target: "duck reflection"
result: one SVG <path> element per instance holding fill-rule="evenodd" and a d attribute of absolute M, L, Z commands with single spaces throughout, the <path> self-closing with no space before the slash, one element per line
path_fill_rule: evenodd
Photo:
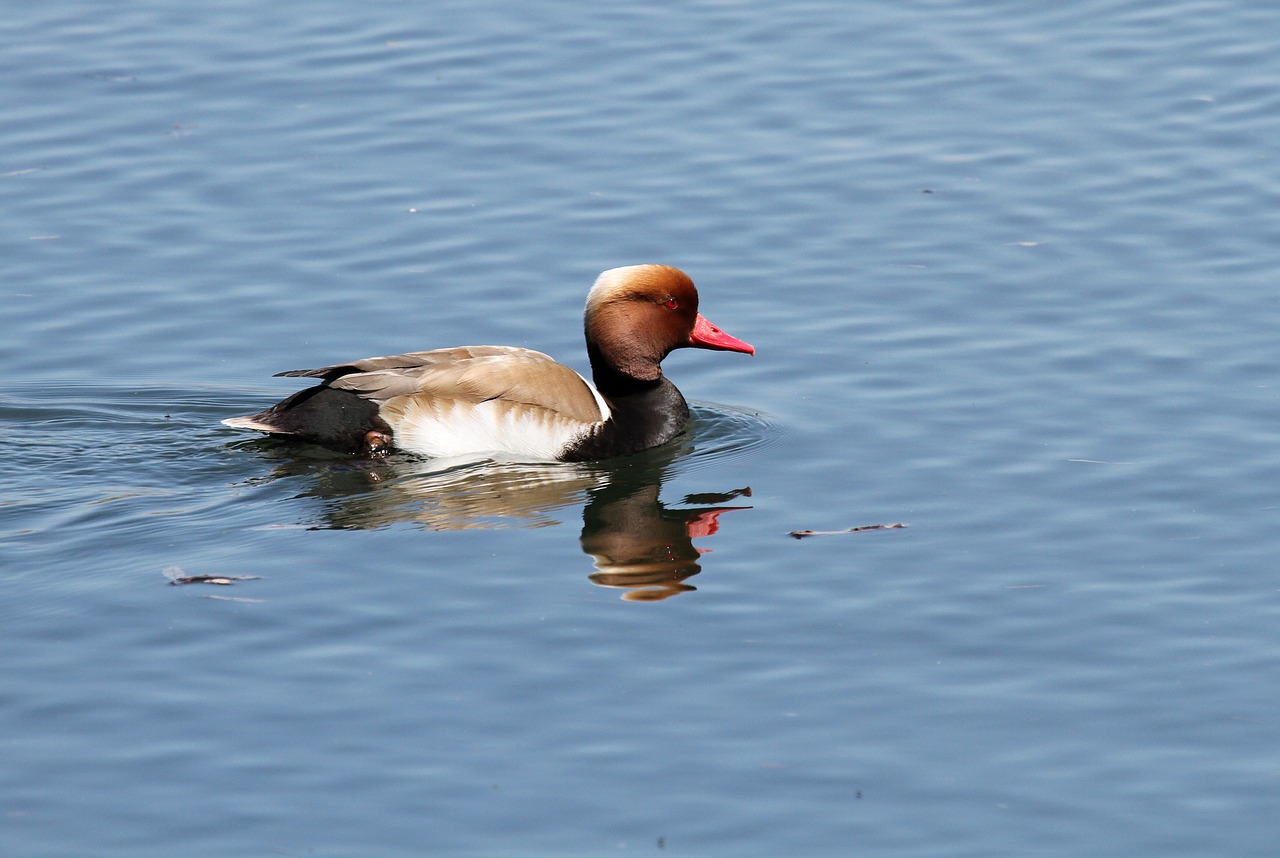
<path fill-rule="evenodd" d="M 701 558 L 711 549 L 694 545 L 692 540 L 715 536 L 723 513 L 751 508 L 738 499 L 751 497 L 750 487 L 687 496 L 671 507 L 661 500 L 661 489 L 676 460 L 691 450 L 674 445 L 606 462 L 529 464 L 487 462 L 445 467 L 442 463 L 391 459 L 297 458 L 296 450 L 267 441 L 240 442 L 270 456 L 284 456 L 264 482 L 284 478 L 305 479 L 308 487 L 298 496 L 323 500 L 321 528 L 374 529 L 401 523 L 437 530 L 455 530 L 553 526 L 567 518 L 575 506 L 581 505 L 580 545 L 595 567 L 587 578 L 598 586 L 623 590 L 621 598 L 628 601 L 656 601 L 697 589 L 687 581 L 701 571 Z"/>
<path fill-rule="evenodd" d="M 592 491 L 583 511 L 584 524 L 580 540 L 583 550 L 593 557 L 596 570 L 588 579 L 599 586 L 625 589 L 622 599 L 630 601 L 656 601 L 696 589 L 685 581 L 701 571 L 700 556 L 711 549 L 693 547 L 693 538 L 715 535 L 718 529 L 718 518 L 723 512 L 750 507 L 714 505 L 691 508 L 668 509 L 659 499 L 660 483 L 632 487 L 611 483 L 601 489 Z M 752 491 L 749 487 L 714 495 L 721 504 L 738 497 L 749 497 Z"/>

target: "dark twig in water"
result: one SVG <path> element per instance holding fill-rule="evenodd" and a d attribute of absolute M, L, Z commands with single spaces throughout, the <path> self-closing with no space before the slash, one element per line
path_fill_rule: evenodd
<path fill-rule="evenodd" d="M 749 486 L 720 493 L 687 494 L 681 503 L 685 504 L 712 505 L 723 503 L 738 497 L 752 497 L 752 489 Z"/>
<path fill-rule="evenodd" d="M 231 576 L 203 575 L 187 576 L 181 567 L 173 566 L 164 569 L 163 573 L 169 580 L 171 585 L 181 585 L 202 583 L 207 584 L 228 586 L 237 581 L 248 580 L 258 580 L 261 576 Z"/>
<path fill-rule="evenodd" d="M 792 531 L 788 534 L 796 539 L 800 539 L 813 536 L 847 534 L 878 530 L 906 528 L 907 524 L 902 523 L 883 524 L 860 526 L 840 530 L 824 531 L 806 530 Z"/>

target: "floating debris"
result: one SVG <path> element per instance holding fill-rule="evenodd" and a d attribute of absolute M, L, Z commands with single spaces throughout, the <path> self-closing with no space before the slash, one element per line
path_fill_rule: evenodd
<path fill-rule="evenodd" d="M 724 503 L 738 497 L 752 497 L 752 489 L 749 486 L 720 493 L 687 494 L 681 503 L 687 504 L 710 505 Z"/>
<path fill-rule="evenodd" d="M 177 566 L 171 566 L 163 569 L 163 574 L 168 578 L 171 585 L 199 584 L 197 583 L 228 586 L 237 581 L 248 580 L 258 580 L 261 576 L 234 576 L 200 575 L 189 576 L 185 574 L 185 570 Z"/>
<path fill-rule="evenodd" d="M 908 524 L 900 523 L 868 525 L 839 530 L 826 531 L 804 530 L 792 531 L 787 534 L 796 539 L 800 539 L 813 536 L 845 534 L 879 530 L 907 528 Z"/>

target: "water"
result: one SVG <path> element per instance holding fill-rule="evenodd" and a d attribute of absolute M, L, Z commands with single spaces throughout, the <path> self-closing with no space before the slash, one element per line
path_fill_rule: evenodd
<path fill-rule="evenodd" d="M 6 855 L 782 855 L 1246 855 L 1274 851 L 1280 771 L 1277 398 L 1277 25 L 1267 8 L 1224 3 L 763 3 L 381 6 L 135 3 L 114 11 L 76 2 L 8 9 L 0 62 L 1 427 L 0 561 L 5 587 L 0 668 L 0 850 Z M 700 284 L 707 317 L 758 347 L 758 356 L 678 352 L 665 367 L 696 408 L 692 432 L 668 449 L 592 466 L 440 468 L 400 458 L 370 464 L 254 438 L 218 425 L 297 389 L 274 371 L 466 342 L 542 349 L 583 370 L 580 304 L 599 270 L 645 260 L 680 265 Z M 793 539 L 787 533 L 899 522 L 907 528 Z M 242 577 L 229 585 L 172 585 L 166 571 Z"/>

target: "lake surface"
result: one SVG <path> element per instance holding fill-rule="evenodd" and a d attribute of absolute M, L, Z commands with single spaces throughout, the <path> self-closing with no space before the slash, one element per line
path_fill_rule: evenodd
<path fill-rule="evenodd" d="M 1216 2 L 539 4 L 131 3 L 119 8 L 74 0 L 8 8 L 0 54 L 0 360 L 0 575 L 0 852 L 7 856 L 810 855 L 1270 855 L 1280 837 L 1280 394 L 1280 159 L 1280 22 L 1266 5 Z M 626 459 L 580 466 L 361 461 L 221 427 L 299 387 L 272 372 L 468 342 L 536 347 L 582 369 L 581 302 L 599 270 L 648 260 L 681 266 L 700 284 L 704 314 L 757 348 L 757 356 L 678 351 L 665 366 L 696 410 L 691 431 L 670 446 Z M 898 523 L 908 527 L 794 538 L 788 534 Z"/>

